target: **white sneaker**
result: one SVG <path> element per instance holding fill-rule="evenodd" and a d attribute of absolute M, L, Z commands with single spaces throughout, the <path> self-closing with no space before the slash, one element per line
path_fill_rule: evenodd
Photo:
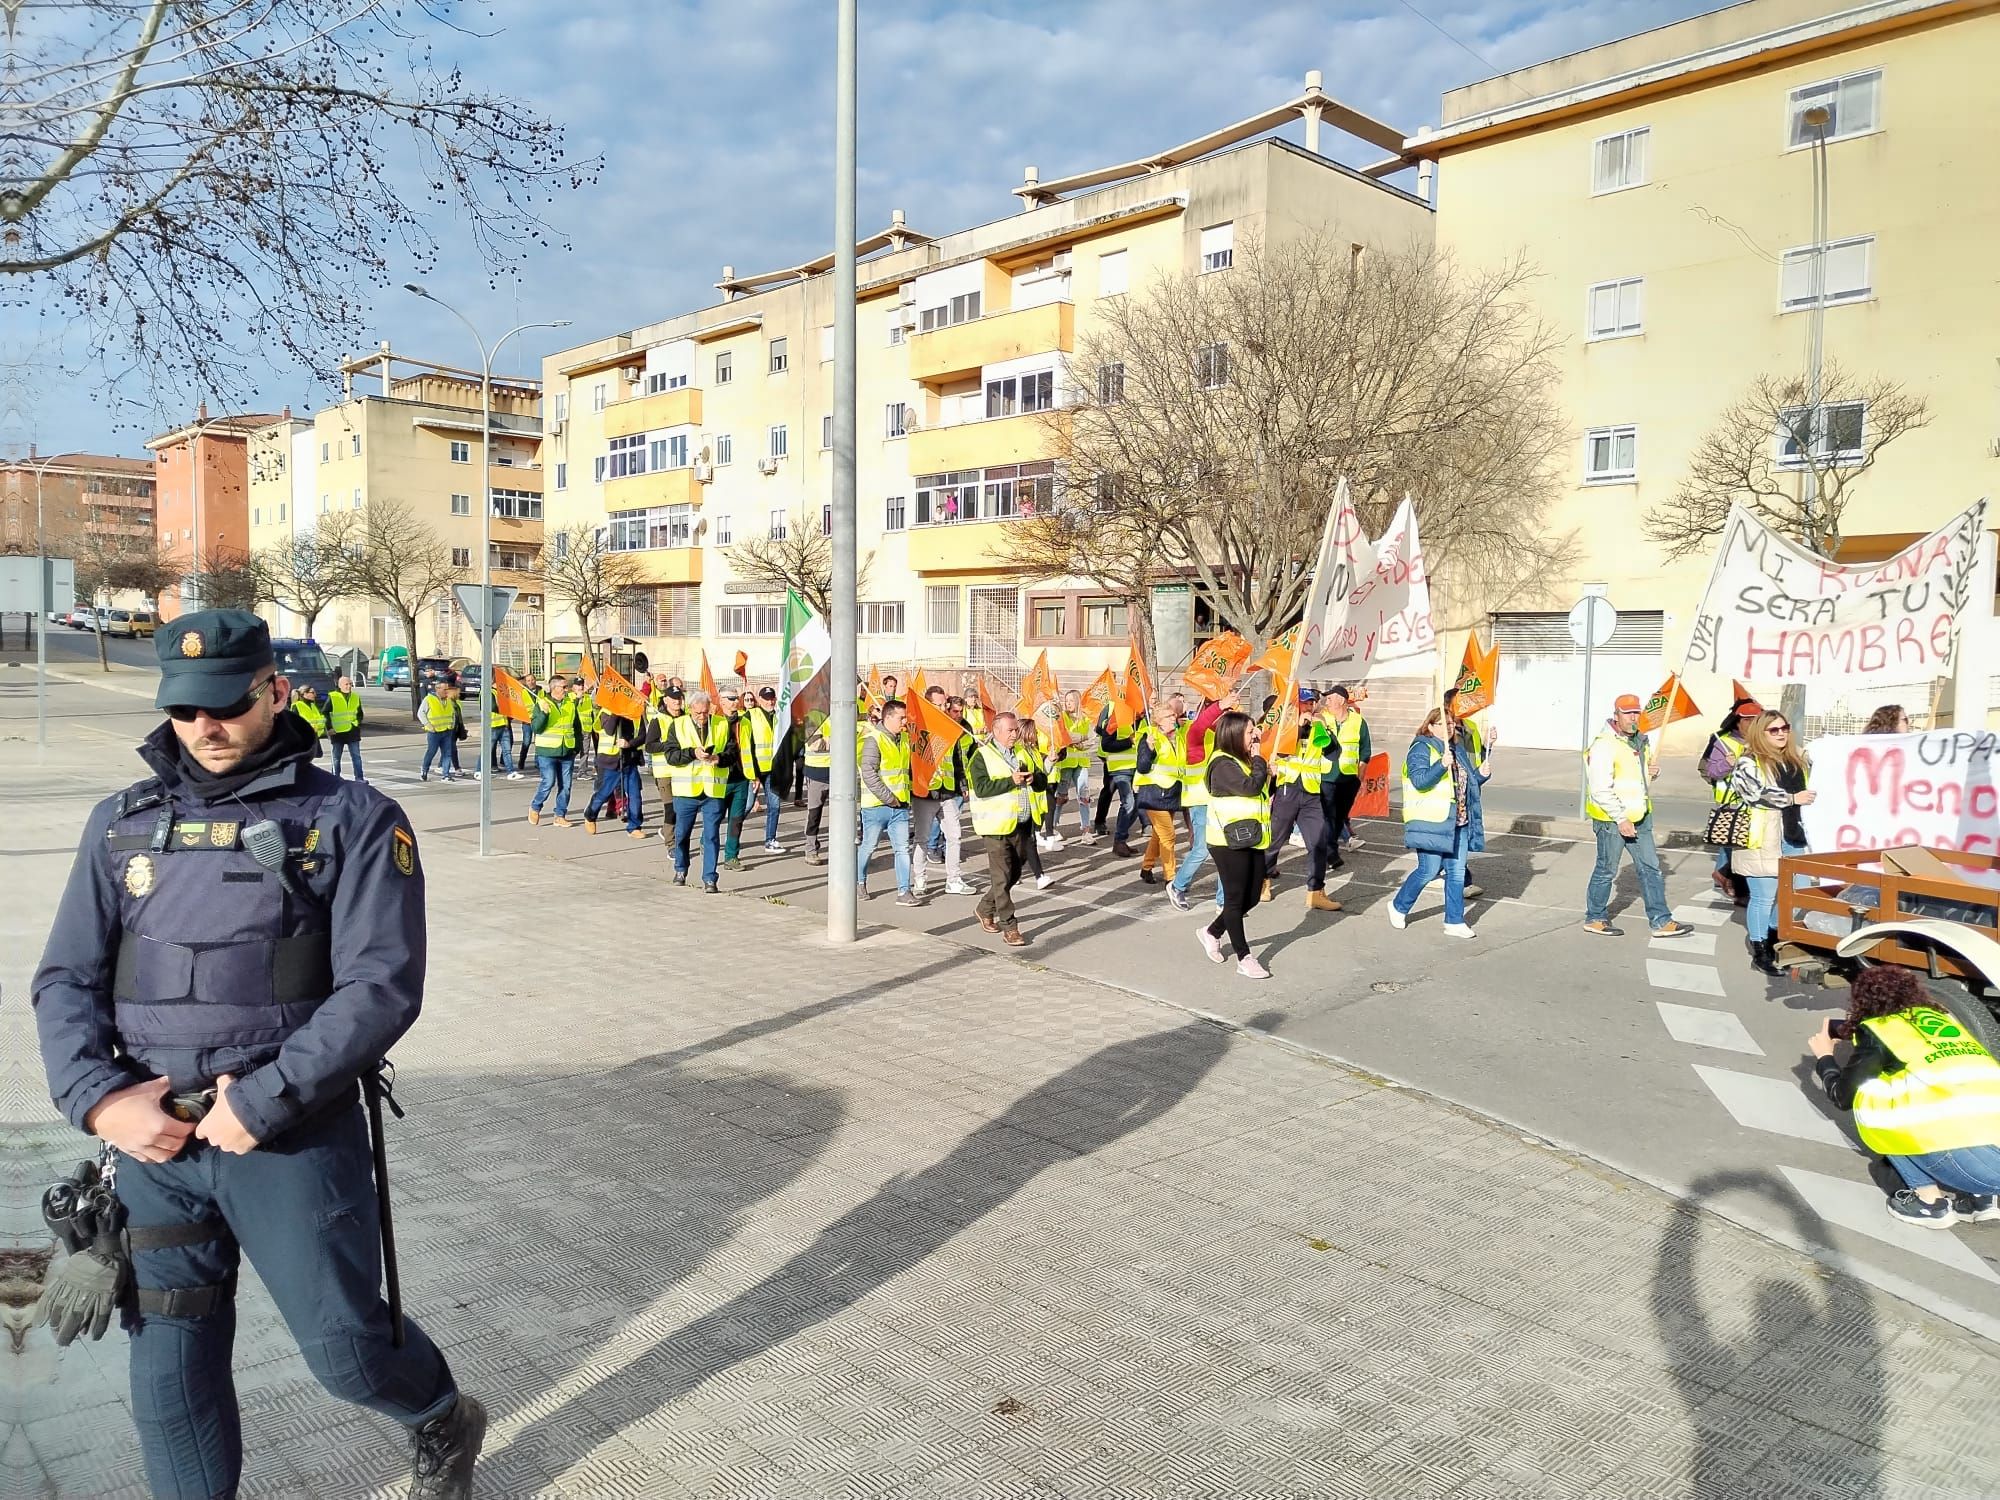
<path fill-rule="evenodd" d="M 1406 915 L 1394 907 L 1393 903 L 1387 908 L 1391 926 L 1398 930 L 1406 929 L 1407 919 Z"/>
<path fill-rule="evenodd" d="M 915 880 L 910 888 L 912 893 L 919 898 L 925 898 L 928 893 L 927 883 L 921 880 Z"/>
<path fill-rule="evenodd" d="M 1066 847 L 1066 841 L 1060 833 L 1056 833 L 1049 836 L 1046 848 L 1053 850 L 1060 850 Z"/>
<path fill-rule="evenodd" d="M 1037 889 L 1045 889 L 1054 883 L 1055 876 L 1045 873 L 1035 878 L 1035 882 Z"/>
<path fill-rule="evenodd" d="M 1350 837 L 1345 842 L 1345 847 L 1355 849 L 1359 849 L 1364 847 L 1363 841 L 1357 837 Z"/>
<path fill-rule="evenodd" d="M 787 852 L 786 846 L 774 841 L 764 843 L 763 849 L 767 852 L 775 854 L 782 854 Z"/>
<path fill-rule="evenodd" d="M 507 779 L 515 781 L 519 781 L 524 779 L 524 774 L 518 771 L 508 773 Z"/>
<path fill-rule="evenodd" d="M 1255 980 L 1268 979 L 1272 976 L 1255 956 L 1247 956 L 1237 962 L 1237 971 L 1240 976 Z"/>
<path fill-rule="evenodd" d="M 1053 847 L 1048 836 L 1038 832 L 1035 836 L 1036 848 L 1041 851 L 1048 851 Z"/>
<path fill-rule="evenodd" d="M 951 895 L 968 896 L 977 894 L 976 889 L 963 880 L 950 880 L 946 886 L 946 893 Z"/>
<path fill-rule="evenodd" d="M 1476 937 L 1476 930 L 1467 923 L 1445 923 L 1442 930 L 1446 936 L 1464 939 L 1471 939 Z"/>
<path fill-rule="evenodd" d="M 1225 955 L 1220 940 L 1209 932 L 1206 925 L 1197 928 L 1198 939 L 1211 962 L 1219 964 L 1225 961 Z"/>

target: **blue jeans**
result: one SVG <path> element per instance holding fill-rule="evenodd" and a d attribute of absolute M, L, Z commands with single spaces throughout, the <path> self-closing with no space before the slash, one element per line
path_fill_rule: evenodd
<path fill-rule="evenodd" d="M 1101 800 L 1114 796 L 1118 799 L 1118 808 L 1114 830 L 1115 842 L 1127 842 L 1136 814 L 1134 782 L 1135 771 L 1120 770 L 1108 772 L 1105 787 L 1100 793 Z"/>
<path fill-rule="evenodd" d="M 1908 1187 L 1935 1185 L 1954 1191 L 1983 1196 L 2000 1193 L 2000 1145 L 1979 1145 L 1949 1149 L 1917 1156 L 1891 1156 L 1887 1158 Z"/>
<path fill-rule="evenodd" d="M 435 759 L 445 774 L 452 774 L 456 768 L 456 749 L 455 730 L 428 730 L 426 734 L 426 745 L 420 773 L 427 776 Z"/>
<path fill-rule="evenodd" d="M 752 782 L 748 780 L 735 780 L 729 783 L 724 806 L 725 825 L 724 830 L 724 859 L 733 861 L 739 859 L 741 826 L 746 816 Z"/>
<path fill-rule="evenodd" d="M 514 733 L 511 721 L 491 730 L 491 748 L 490 763 L 493 770 L 505 771 L 511 768 L 514 746 Z"/>
<path fill-rule="evenodd" d="M 1394 909 L 1407 917 L 1425 887 L 1442 873 L 1444 880 L 1444 917 L 1448 924 L 1461 924 L 1465 921 L 1464 890 L 1466 869 L 1465 835 L 1462 828 L 1456 836 L 1454 850 L 1450 855 L 1418 850 L 1417 866 L 1406 878 L 1391 901 Z"/>
<path fill-rule="evenodd" d="M 1186 856 L 1182 859 L 1171 885 L 1184 896 L 1190 888 L 1196 874 L 1207 861 L 1209 853 L 1205 835 L 1207 806 L 1202 803 L 1186 809 L 1190 819 L 1191 843 Z M 1218 905 L 1222 899 L 1219 885 L 1217 895 Z"/>
<path fill-rule="evenodd" d="M 862 807 L 861 812 L 861 837 L 857 852 L 857 886 L 865 892 L 868 862 L 875 846 L 886 833 L 893 853 L 898 894 L 908 893 L 912 884 L 909 848 L 911 819 L 909 807 Z"/>
<path fill-rule="evenodd" d="M 1746 876 L 1749 894 L 1746 916 L 1746 930 L 1752 941 L 1760 941 L 1773 935 L 1776 924 L 1776 904 L 1778 877 L 1774 876 Z M 1797 856 L 1809 852 L 1806 846 L 1786 841 L 1782 847 L 1782 854 Z"/>
<path fill-rule="evenodd" d="M 690 841 L 697 815 L 701 825 L 702 878 L 704 884 L 714 884 L 718 878 L 719 830 L 723 815 L 724 799 L 715 797 L 696 797 L 675 795 L 673 800 L 674 838 L 672 858 L 676 875 L 686 875 L 691 861 Z"/>
<path fill-rule="evenodd" d="M 342 737 L 335 737 L 331 740 L 332 772 L 339 779 L 342 754 L 344 749 L 351 759 L 354 777 L 358 782 L 364 779 L 359 748 L 359 736 L 358 731 L 351 735 Z"/>
<path fill-rule="evenodd" d="M 637 766 L 616 768 L 601 774 L 585 814 L 586 820 L 595 822 L 601 809 L 612 800 L 613 795 L 622 791 L 626 799 L 625 825 L 628 829 L 637 830 L 643 827 L 644 819 L 641 795 L 641 776 Z"/>
<path fill-rule="evenodd" d="M 766 801 L 764 842 L 768 845 L 776 842 L 779 823 L 780 804 L 783 799 L 784 789 L 774 771 L 763 779 L 762 784 Z"/>
<path fill-rule="evenodd" d="M 1636 871 L 1649 928 L 1658 928 L 1671 920 L 1671 912 L 1665 900 L 1664 881 L 1650 815 L 1635 825 L 1635 836 L 1628 841 L 1619 832 L 1616 822 L 1593 818 L 1596 841 L 1596 862 L 1587 887 L 1586 921 L 1608 921 L 1608 907 L 1621 851 L 1629 851 Z"/>
<path fill-rule="evenodd" d="M 540 773 L 539 784 L 530 805 L 532 810 L 540 812 L 551 791 L 555 792 L 555 817 L 566 817 L 574 780 L 574 758 L 569 756 L 557 757 L 538 755 L 537 760 Z"/>

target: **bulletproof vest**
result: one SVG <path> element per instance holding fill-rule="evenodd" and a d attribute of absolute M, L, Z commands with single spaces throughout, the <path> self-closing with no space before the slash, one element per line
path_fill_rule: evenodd
<path fill-rule="evenodd" d="M 113 992 L 116 1031 L 126 1052 L 177 1077 L 208 1068 L 185 1053 L 221 1058 L 215 1072 L 256 1065 L 275 1055 L 281 1043 L 308 1020 L 333 989 L 330 940 L 332 879 L 340 852 L 335 821 L 321 812 L 337 793 L 290 790 L 209 804 L 178 801 L 157 780 L 128 790 L 107 830 L 105 856 L 120 905 Z M 242 828 L 267 819 L 285 830 L 292 892 L 242 846 Z"/>

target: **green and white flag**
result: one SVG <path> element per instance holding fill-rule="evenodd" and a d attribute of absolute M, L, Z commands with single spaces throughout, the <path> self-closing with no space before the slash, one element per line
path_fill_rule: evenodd
<path fill-rule="evenodd" d="M 781 726 L 801 721 L 815 693 L 825 699 L 829 685 L 822 681 L 815 687 L 815 680 L 823 678 L 831 659 L 832 643 L 825 622 L 792 590 L 788 589 L 781 652 L 782 665 L 775 720 Z"/>

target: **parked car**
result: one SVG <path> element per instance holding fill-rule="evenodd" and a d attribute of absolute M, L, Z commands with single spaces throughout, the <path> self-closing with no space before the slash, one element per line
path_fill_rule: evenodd
<path fill-rule="evenodd" d="M 71 610 L 65 619 L 69 628 L 77 630 L 90 630 L 96 628 L 96 613 L 93 608 L 81 607 Z"/>
<path fill-rule="evenodd" d="M 156 632 L 156 618 L 150 610 L 111 609 L 104 612 L 104 627 L 106 634 L 117 637 L 130 638 L 151 638 Z"/>
<path fill-rule="evenodd" d="M 309 638 L 279 638 L 271 643 L 278 672 L 287 677 L 294 692 L 305 686 L 313 686 L 323 703 L 335 687 L 334 674 L 325 654 L 316 641 Z"/>
<path fill-rule="evenodd" d="M 386 689 L 407 689 L 410 684 L 411 663 L 407 655 L 401 655 L 385 663 L 382 668 L 379 685 Z"/>

